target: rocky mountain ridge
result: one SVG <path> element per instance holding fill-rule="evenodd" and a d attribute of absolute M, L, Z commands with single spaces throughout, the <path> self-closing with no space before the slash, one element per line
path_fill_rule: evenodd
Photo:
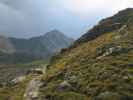
<path fill-rule="evenodd" d="M 122 11 L 120 11 L 115 15 L 110 17 L 102 20 L 96 25 L 86 33 L 80 38 L 76 41 L 78 43 L 92 40 L 98 37 L 99 36 L 109 32 L 114 32 L 112 31 L 117 30 L 121 28 L 122 26 L 128 24 L 126 23 L 131 23 L 132 20 L 133 22 L 133 17 L 132 19 L 133 13 L 133 8 L 128 8 Z"/>

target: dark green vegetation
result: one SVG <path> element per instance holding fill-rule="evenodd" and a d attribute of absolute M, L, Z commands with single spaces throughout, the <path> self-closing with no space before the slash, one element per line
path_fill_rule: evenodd
<path fill-rule="evenodd" d="M 62 48 L 66 48 L 66 47 L 70 46 L 71 43 L 72 45 L 73 39 L 69 38 L 62 33 L 57 30 L 52 30 L 54 31 L 49 32 L 44 35 L 38 37 L 34 37 L 29 39 L 24 39 L 12 38 L 0 37 L 0 63 L 7 64 L 21 63 L 25 63 L 37 60 L 43 59 L 47 59 L 54 55 L 55 53 L 59 52 Z"/>
<path fill-rule="evenodd" d="M 62 50 L 62 52 L 51 59 L 50 65 L 48 65 L 48 69 L 46 73 L 39 78 L 43 84 L 39 90 L 39 94 L 36 98 L 36 100 L 133 100 L 133 9 L 130 8 L 120 12 L 112 17 L 103 20 L 96 26 L 78 40 L 70 48 Z M 17 100 L 22 100 L 23 89 L 19 86 L 14 90 L 19 89 L 21 91 L 14 92 L 15 96 L 9 95 L 11 90 L 8 91 L 9 98 L 14 98 Z M 4 89 L 0 91 L 0 95 L 7 98 L 7 95 L 1 94 L 6 90 Z M 16 99 L 18 94 L 20 99 Z M 28 82 L 24 82 L 23 85 Z M 33 76 L 29 78 L 34 78 Z M 32 100 L 34 99 L 29 99 Z"/>

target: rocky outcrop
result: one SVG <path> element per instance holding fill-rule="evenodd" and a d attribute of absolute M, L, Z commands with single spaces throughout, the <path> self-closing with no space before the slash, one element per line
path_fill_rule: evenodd
<path fill-rule="evenodd" d="M 47 66 L 42 66 L 44 67 L 39 67 L 31 69 L 27 71 L 27 75 L 32 74 L 37 74 L 38 75 L 45 74 L 47 69 Z"/>
<path fill-rule="evenodd" d="M 43 74 L 43 70 L 40 68 L 35 68 L 37 69 L 32 69 L 27 72 L 27 74 Z"/>
<path fill-rule="evenodd" d="M 21 76 L 14 78 L 11 82 L 11 84 L 15 84 L 13 85 L 19 84 L 19 83 L 24 81 L 26 78 L 26 76 Z"/>
<path fill-rule="evenodd" d="M 120 50 L 124 49 L 120 46 L 114 46 L 108 45 L 104 47 L 99 49 L 97 52 L 98 55 L 100 55 L 96 58 L 99 59 L 100 59 L 106 56 L 110 55 L 114 53 L 118 53 L 122 51 Z"/>
<path fill-rule="evenodd" d="M 58 90 L 61 91 L 67 91 L 72 90 L 72 88 L 71 84 L 67 81 L 64 81 L 60 83 L 58 87 Z"/>

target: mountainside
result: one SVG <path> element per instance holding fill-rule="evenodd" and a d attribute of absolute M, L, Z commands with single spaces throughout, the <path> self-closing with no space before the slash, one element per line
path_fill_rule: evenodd
<path fill-rule="evenodd" d="M 7 53 L 11 53 L 15 52 L 15 50 L 12 44 L 11 45 L 11 41 L 7 38 L 2 36 L 0 36 L 0 51 L 3 52 Z"/>
<path fill-rule="evenodd" d="M 109 18 L 103 20 L 97 25 L 92 29 L 75 42 L 75 44 L 69 48 L 63 51 L 59 54 L 53 57 L 50 64 L 48 65 L 45 73 L 40 76 L 32 76 L 27 78 L 27 79 L 12 87 L 8 87 L 7 89 L 0 89 L 0 97 L 6 99 L 10 98 L 14 100 L 133 100 L 133 42 L 133 8 L 128 8 L 128 9 L 121 11 L 117 14 Z M 6 95 L 3 93 L 7 93 Z"/>
<path fill-rule="evenodd" d="M 46 48 L 48 51 L 55 52 L 59 51 L 63 48 L 67 48 L 68 47 L 72 44 L 74 40 L 71 38 L 69 38 L 66 36 L 61 32 L 57 30 L 52 30 L 54 31 L 48 32 L 43 36 L 32 38 L 31 37 L 30 41 L 37 41 L 41 43 L 42 43 L 42 45 L 46 46 Z"/>
<path fill-rule="evenodd" d="M 126 9 L 111 17 L 103 20 L 97 25 L 87 33 L 80 38 L 75 44 L 77 46 L 74 46 L 65 51 L 61 54 L 52 59 L 51 64 L 47 67 L 49 68 L 47 74 L 43 76 L 44 84 L 40 89 L 40 96 L 38 96 L 39 99 L 44 100 L 44 99 L 49 100 L 133 100 L 133 89 L 132 91 L 133 85 L 132 87 L 133 81 L 133 49 L 133 9 Z"/>
<path fill-rule="evenodd" d="M 1 53 L 3 52 L 2 56 L 0 56 L 1 61 L 2 63 L 2 60 L 6 62 L 6 61 L 10 63 L 11 62 L 28 62 L 30 61 L 39 59 L 44 58 L 48 58 L 55 54 L 55 53 L 60 51 L 63 47 L 64 48 L 68 47 L 71 43 L 72 45 L 73 39 L 69 38 L 62 33 L 56 30 L 53 31 L 49 32 L 42 36 L 32 38 L 28 39 L 23 39 L 11 38 L 1 37 L 0 40 L 0 49 Z M 8 57 L 8 60 L 4 60 L 7 59 Z M 5 57 L 4 55 L 5 53 Z"/>
<path fill-rule="evenodd" d="M 133 13 L 133 8 L 128 8 L 122 11 L 118 12 L 119 13 L 111 17 L 101 20 L 98 24 L 98 25 L 95 26 L 91 29 L 79 39 L 78 38 L 77 43 L 83 42 L 95 39 L 96 38 L 99 36 L 109 32 L 114 32 L 112 31 L 120 29 L 123 25 L 130 23 L 132 24 L 131 22 L 133 21 L 133 17 L 132 19 Z"/>

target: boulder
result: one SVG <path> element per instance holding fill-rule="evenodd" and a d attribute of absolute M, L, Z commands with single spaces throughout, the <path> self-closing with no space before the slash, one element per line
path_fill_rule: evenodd
<path fill-rule="evenodd" d="M 26 78 L 26 76 L 21 76 L 17 77 L 10 82 L 13 84 L 17 84 L 24 81 Z"/>
<path fill-rule="evenodd" d="M 44 73 L 42 68 L 34 68 L 36 69 L 32 69 L 27 72 L 27 74 L 43 74 Z"/>
<path fill-rule="evenodd" d="M 66 81 L 64 81 L 60 83 L 58 87 L 58 90 L 63 91 L 68 91 L 72 89 L 72 87 L 70 83 Z"/>

